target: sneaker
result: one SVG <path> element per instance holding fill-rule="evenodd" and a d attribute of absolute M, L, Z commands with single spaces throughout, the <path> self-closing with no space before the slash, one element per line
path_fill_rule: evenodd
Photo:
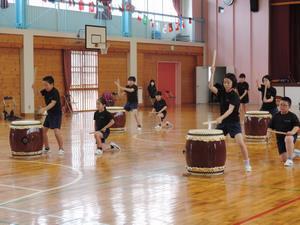
<path fill-rule="evenodd" d="M 43 150 L 43 154 L 44 152 L 46 154 L 51 152 L 51 151 L 49 147 L 45 147 Z"/>
<path fill-rule="evenodd" d="M 143 129 L 142 128 L 141 125 L 138 125 L 137 127 L 137 131 L 138 129 L 139 131 Z"/>
<path fill-rule="evenodd" d="M 162 126 L 161 128 L 161 125 L 158 125 L 154 127 L 156 130 L 161 130 Z"/>
<path fill-rule="evenodd" d="M 100 149 L 98 149 L 95 151 L 95 155 L 102 155 L 103 153 L 104 152 Z"/>
<path fill-rule="evenodd" d="M 252 169 L 251 165 L 245 165 L 245 171 L 247 172 L 251 172 L 252 170 Z"/>
<path fill-rule="evenodd" d="M 287 159 L 285 163 L 284 164 L 285 167 L 292 167 L 294 163 L 293 162 L 291 159 Z"/>
<path fill-rule="evenodd" d="M 58 154 L 60 155 L 64 155 L 64 150 L 63 149 L 59 149 Z"/>
<path fill-rule="evenodd" d="M 121 150 L 120 146 L 113 142 L 110 143 L 112 150 Z"/>

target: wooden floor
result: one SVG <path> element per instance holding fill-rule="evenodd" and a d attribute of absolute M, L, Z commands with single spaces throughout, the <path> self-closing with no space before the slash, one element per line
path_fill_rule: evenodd
<path fill-rule="evenodd" d="M 216 106 L 201 105 L 170 109 L 169 118 L 176 126 L 171 130 L 157 132 L 153 130 L 153 120 L 144 109 L 141 114 L 144 127 L 142 132 L 136 131 L 132 118 L 128 115 L 128 131 L 123 134 L 111 134 L 110 139 L 121 145 L 123 151 L 116 153 L 107 152 L 101 157 L 94 157 L 95 143 L 92 136 L 88 134 L 93 128 L 92 113 L 82 113 L 64 117 L 63 130 L 66 154 L 61 158 L 57 153 L 53 133 L 50 137 L 52 152 L 42 157 L 22 160 L 11 158 L 8 136 L 10 124 L 0 121 L 0 224 L 123 224 L 134 224 L 138 225 L 149 224 L 178 224 L 182 225 L 195 224 L 273 224 L 300 224 L 300 160 L 296 160 L 294 168 L 286 168 L 280 163 L 274 141 L 268 145 L 261 143 L 257 144 L 249 143 L 248 147 L 254 172 L 248 174 L 244 172 L 242 159 L 236 144 L 228 138 L 226 170 L 224 175 L 211 178 L 181 176 L 185 171 L 185 159 L 183 153 L 186 132 L 192 128 L 204 128 L 201 122 L 216 118 L 219 110 Z"/>

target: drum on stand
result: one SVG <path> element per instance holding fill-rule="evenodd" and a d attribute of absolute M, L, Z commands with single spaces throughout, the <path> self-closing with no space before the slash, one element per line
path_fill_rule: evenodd
<path fill-rule="evenodd" d="M 43 142 L 43 134 L 42 125 L 41 121 L 35 121 L 37 120 L 29 121 L 24 120 L 22 121 L 13 121 L 10 126 L 10 144 L 12 156 L 33 156 L 40 155 L 42 154 Z"/>
<path fill-rule="evenodd" d="M 245 131 L 245 136 L 247 140 L 258 141 L 263 141 L 267 139 L 267 132 L 272 115 L 267 111 L 247 111 L 245 115 L 244 127 Z"/>
<path fill-rule="evenodd" d="M 126 119 L 126 112 L 123 107 L 119 107 L 113 106 L 111 107 L 106 107 L 109 112 L 113 115 L 113 118 L 115 122 L 113 126 L 110 129 L 110 130 L 115 131 L 125 131 Z"/>
<path fill-rule="evenodd" d="M 186 168 L 189 173 L 200 175 L 208 176 L 215 175 L 219 175 L 224 173 L 225 164 L 226 160 L 226 152 L 225 137 L 222 130 L 213 129 L 211 130 L 197 129 L 199 130 L 189 130 L 186 139 Z"/>

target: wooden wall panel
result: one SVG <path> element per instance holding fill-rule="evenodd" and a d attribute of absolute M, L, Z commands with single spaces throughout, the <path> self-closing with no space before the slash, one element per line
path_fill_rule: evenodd
<path fill-rule="evenodd" d="M 20 84 L 21 86 L 20 64 L 20 49 L 16 48 L 1 48 L 0 46 L 0 82 L 1 86 L 0 90 L 1 110 L 2 113 L 2 101 L 4 96 L 13 96 L 16 102 L 16 109 L 15 113 L 20 116 L 21 108 L 21 89 Z"/>
<path fill-rule="evenodd" d="M 55 81 L 55 86 L 59 91 L 61 96 L 65 95 L 64 94 L 63 71 L 63 55 L 62 50 L 58 49 L 53 50 L 47 49 L 35 49 L 34 52 L 35 79 L 35 88 L 37 91 L 35 94 L 35 107 L 43 106 L 45 105 L 43 97 L 40 95 L 39 90 L 43 89 L 42 80 L 42 78 L 46 75 L 51 75 L 54 77 Z"/>
<path fill-rule="evenodd" d="M 62 49 L 81 50 L 85 50 L 85 41 L 81 39 L 71 38 L 65 38 L 51 37 L 39 36 L 35 36 L 34 39 L 34 47 L 40 49 Z M 112 41 L 108 41 L 108 42 L 110 46 L 108 51 L 111 52 L 129 52 L 130 48 L 130 43 L 128 42 Z"/>
<path fill-rule="evenodd" d="M 0 32 L 0 47 L 2 47 L 9 48 L 7 47 L 14 48 L 22 48 L 23 46 L 23 37 L 22 35 L 8 34 L 1 34 Z"/>
<path fill-rule="evenodd" d="M 114 83 L 119 77 L 121 85 L 123 86 L 127 84 L 128 70 L 128 54 L 126 53 L 110 53 L 106 55 L 100 55 L 99 60 L 99 95 L 106 91 L 114 92 L 118 92 L 117 91 L 116 85 Z M 122 97 L 117 99 L 116 105 L 122 105 L 125 103 L 126 99 L 125 97 Z"/>

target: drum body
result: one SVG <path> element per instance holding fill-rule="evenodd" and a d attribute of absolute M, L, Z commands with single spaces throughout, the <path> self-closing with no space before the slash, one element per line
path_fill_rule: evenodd
<path fill-rule="evenodd" d="M 269 112 L 265 111 L 247 111 L 245 115 L 244 127 L 245 129 L 245 137 L 249 140 L 265 140 L 267 137 L 267 130 L 271 119 L 271 115 Z"/>
<path fill-rule="evenodd" d="M 186 167 L 187 171 L 194 174 L 208 176 L 215 175 L 219 175 L 224 173 L 225 164 L 226 160 L 226 152 L 225 137 L 222 130 L 189 130 L 188 134 L 186 137 L 186 161 L 187 165 Z"/>
<path fill-rule="evenodd" d="M 43 134 L 42 125 L 40 121 L 29 121 L 23 120 L 25 121 L 15 121 L 11 123 L 10 130 L 10 143 L 11 151 L 13 156 L 33 156 L 42 154 L 43 142 Z"/>
<path fill-rule="evenodd" d="M 126 115 L 125 111 L 123 107 L 107 107 L 107 110 L 111 113 L 112 113 L 115 123 L 114 124 L 110 129 L 113 131 L 125 131 L 126 119 Z"/>

